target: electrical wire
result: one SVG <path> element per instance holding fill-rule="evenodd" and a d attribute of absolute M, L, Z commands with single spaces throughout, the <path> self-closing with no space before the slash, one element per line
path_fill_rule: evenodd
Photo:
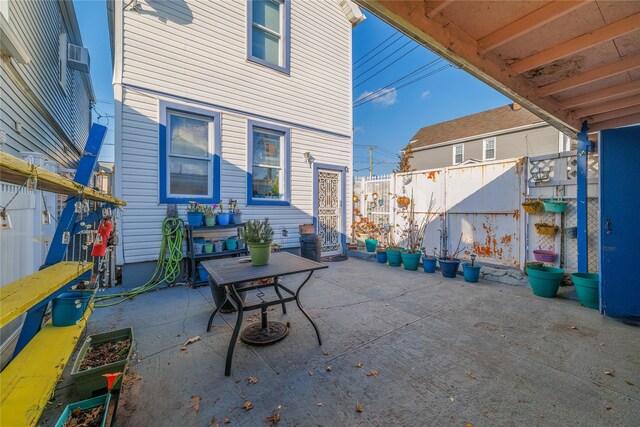
<path fill-rule="evenodd" d="M 392 82 L 385 85 L 381 88 L 369 94 L 366 98 L 379 92 L 384 90 L 385 88 L 389 88 L 393 85 L 402 81 L 422 71 L 425 71 L 442 61 L 442 58 L 436 58 L 436 59 L 420 67 L 398 79 Z M 368 78 L 359 84 L 357 85 L 364 83 L 376 75 L 373 75 Z"/>
<path fill-rule="evenodd" d="M 356 66 L 355 65 L 354 71 L 374 58 L 379 55 L 402 38 L 402 34 L 399 34 L 397 38 L 394 40 L 388 45 L 365 61 Z M 376 49 L 383 44 L 388 40 L 396 34 L 392 34 L 392 35 L 379 45 L 371 51 L 365 55 L 358 61 L 354 62 L 353 66 L 354 65 Z"/>
<path fill-rule="evenodd" d="M 96 301 L 95 308 L 101 308 L 114 306 L 143 293 L 150 291 L 163 283 L 169 284 L 174 283 L 181 271 L 180 265 L 183 258 L 182 247 L 182 243 L 184 232 L 184 222 L 179 218 L 169 217 L 164 220 L 162 227 L 163 238 L 157 263 L 154 271 L 148 282 L 129 291 L 121 293 L 97 296 L 93 299 Z M 99 304 L 110 299 L 118 299 L 117 301 Z"/>
<path fill-rule="evenodd" d="M 382 63 L 392 56 L 400 51 L 409 44 L 410 44 L 412 40 L 408 40 L 406 43 L 399 48 L 395 50 L 373 65 L 365 70 L 355 77 L 353 79 L 354 82 L 359 78 L 378 66 L 378 65 Z M 391 63 L 392 64 L 396 63 L 397 61 L 405 56 L 412 51 L 416 49 L 420 45 L 416 45 L 415 47 L 411 49 L 407 52 Z"/>

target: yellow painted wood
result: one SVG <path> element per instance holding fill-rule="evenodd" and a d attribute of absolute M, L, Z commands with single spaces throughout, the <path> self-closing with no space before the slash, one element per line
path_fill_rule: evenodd
<path fill-rule="evenodd" d="M 0 374 L 0 426 L 35 426 L 41 414 L 54 391 L 56 384 L 62 373 L 86 325 L 87 319 L 93 309 L 92 305 L 87 308 L 84 316 L 78 324 L 66 327 L 53 327 L 50 321 L 45 325 L 19 354 Z"/>
<path fill-rule="evenodd" d="M 23 160 L 19 159 L 4 152 L 0 152 L 0 177 L 2 181 L 18 185 L 23 185 L 31 175 L 35 174 L 38 180 L 37 187 L 41 190 L 72 196 L 76 196 L 80 195 L 85 199 L 102 202 L 106 202 L 121 206 L 125 206 L 126 202 L 107 194 L 79 184 L 58 174 L 41 167 L 34 166 Z"/>
<path fill-rule="evenodd" d="M 0 289 L 0 327 L 3 327 L 39 302 L 65 285 L 91 269 L 91 264 L 87 263 L 82 263 L 76 262 L 61 262 L 22 278 L 5 286 Z"/>

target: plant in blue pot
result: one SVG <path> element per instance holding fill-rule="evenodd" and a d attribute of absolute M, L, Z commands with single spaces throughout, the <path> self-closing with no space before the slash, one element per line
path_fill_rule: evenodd
<path fill-rule="evenodd" d="M 193 201 L 190 201 L 186 211 L 187 211 L 187 221 L 189 225 L 193 227 L 197 227 L 202 226 L 203 222 L 204 212 L 203 206 L 197 202 Z"/>
<path fill-rule="evenodd" d="M 418 269 L 419 263 L 422 256 L 422 245 L 427 227 L 431 223 L 437 212 L 434 211 L 435 201 L 432 193 L 427 213 L 419 218 L 416 216 L 414 199 L 412 191 L 408 210 L 404 208 L 400 215 L 405 221 L 403 225 L 400 229 L 400 234 L 403 241 L 404 250 L 401 254 L 402 262 L 406 270 L 414 271 Z"/>
<path fill-rule="evenodd" d="M 231 214 L 229 213 L 225 213 L 224 211 L 224 207 L 223 203 L 219 203 L 219 212 L 216 217 L 218 225 L 225 226 L 229 225 L 230 224 Z"/>
<path fill-rule="evenodd" d="M 482 265 L 475 262 L 476 254 L 470 254 L 471 262 L 463 262 L 462 265 L 463 270 L 463 274 L 465 281 L 473 283 L 479 282 L 478 281 Z"/>
<path fill-rule="evenodd" d="M 455 278 L 461 261 L 458 256 L 464 249 L 464 247 L 461 248 L 461 244 L 463 235 L 461 233 L 456 249 L 451 255 L 445 247 L 438 256 L 438 262 L 440 267 L 441 273 L 443 277 L 451 278 Z"/>
<path fill-rule="evenodd" d="M 387 258 L 386 247 L 387 246 L 383 245 L 376 249 L 376 254 L 377 262 L 379 263 L 386 264 L 387 262 Z"/>
<path fill-rule="evenodd" d="M 433 249 L 433 255 L 428 254 L 425 248 L 421 248 L 422 254 L 421 261 L 422 259 L 423 268 L 424 272 L 429 273 L 435 273 L 437 263 L 436 248 Z"/>

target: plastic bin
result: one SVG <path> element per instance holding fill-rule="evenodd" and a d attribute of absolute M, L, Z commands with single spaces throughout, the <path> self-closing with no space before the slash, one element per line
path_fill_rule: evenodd
<path fill-rule="evenodd" d="M 63 293 L 53 300 L 52 313 L 52 324 L 56 327 L 62 327 L 75 325 L 82 317 L 86 309 L 93 294 L 93 291 L 84 292 L 78 291 Z"/>

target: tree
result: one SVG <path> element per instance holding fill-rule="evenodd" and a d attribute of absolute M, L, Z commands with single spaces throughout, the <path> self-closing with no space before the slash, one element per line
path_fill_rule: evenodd
<path fill-rule="evenodd" d="M 413 151 L 411 145 L 408 145 L 405 150 L 402 151 L 398 156 L 399 160 L 398 165 L 395 170 L 394 168 L 394 173 L 404 173 L 412 171 L 416 169 L 412 167 L 410 161 L 413 157 Z"/>

